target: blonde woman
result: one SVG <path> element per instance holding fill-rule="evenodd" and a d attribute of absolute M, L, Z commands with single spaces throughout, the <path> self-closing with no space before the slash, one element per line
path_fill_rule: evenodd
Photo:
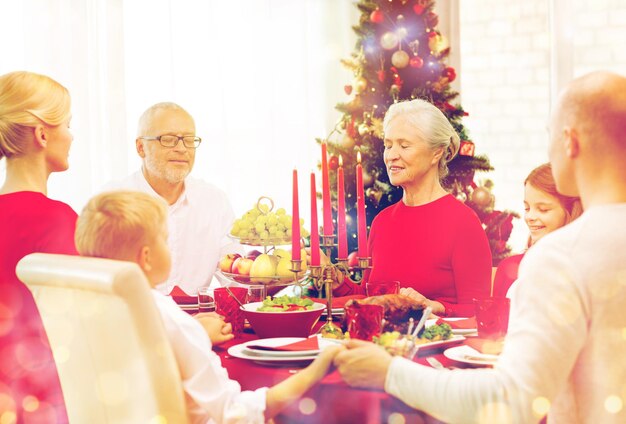
<path fill-rule="evenodd" d="M 0 76 L 0 159 L 6 160 L 6 180 L 0 191 L 0 220 L 3 226 L 0 241 L 0 332 L 0 381 L 4 382 L 15 407 L 16 422 L 25 422 L 33 418 L 39 422 L 68 422 L 56 369 L 41 320 L 30 291 L 16 277 L 15 266 L 22 257 L 33 252 L 75 254 L 74 234 L 77 215 L 67 204 L 47 198 L 47 181 L 50 173 L 65 171 L 68 167 L 68 154 L 73 138 L 70 132 L 70 97 L 66 88 L 47 76 L 21 71 Z M 36 399 L 39 406 L 33 410 L 30 399 Z"/>

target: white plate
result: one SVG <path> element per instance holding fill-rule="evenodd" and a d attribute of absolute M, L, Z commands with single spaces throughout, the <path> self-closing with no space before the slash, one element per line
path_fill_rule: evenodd
<path fill-rule="evenodd" d="M 313 354 L 295 355 L 292 354 L 300 352 L 278 352 L 256 351 L 252 351 L 246 347 L 249 344 L 260 344 L 261 342 L 268 343 L 268 346 L 279 346 L 301 340 L 304 338 L 274 338 L 272 339 L 264 339 L 254 340 L 233 346 L 228 349 L 228 354 L 234 357 L 250 360 L 257 362 L 265 363 L 269 362 L 276 363 L 309 361 L 315 359 L 319 351 Z M 319 338 L 320 351 L 328 346 L 337 344 L 337 341 L 333 341 L 321 338 Z M 278 353 L 284 353 L 291 354 L 290 356 L 278 356 L 266 355 L 269 353 L 273 354 Z"/>
<path fill-rule="evenodd" d="M 281 346 L 301 341 L 306 339 L 299 337 L 281 337 L 277 338 L 260 339 L 253 341 L 243 343 L 244 347 L 243 352 L 248 355 L 257 356 L 285 357 L 318 355 L 321 349 L 301 351 L 271 351 L 249 348 L 248 346 L 255 345 L 269 347 L 274 347 Z"/>
<path fill-rule="evenodd" d="M 495 365 L 498 359 L 498 355 L 483 354 L 469 346 L 465 345 L 453 347 L 444 351 L 444 356 L 452 360 L 464 363 L 476 365 L 491 366 Z"/>
<path fill-rule="evenodd" d="M 464 335 L 473 334 L 477 332 L 477 329 L 473 328 L 469 329 L 456 329 L 452 328 L 452 333 L 456 335 Z M 426 322 L 425 326 L 426 328 L 430 327 L 434 325 L 438 319 L 428 319 Z M 444 321 L 456 321 L 461 320 L 467 318 L 445 318 Z"/>
<path fill-rule="evenodd" d="M 418 345 L 418 350 L 422 349 L 445 346 L 445 345 L 452 344 L 465 340 L 465 337 L 461 335 L 453 335 L 450 339 L 437 341 L 433 342 L 425 343 Z"/>

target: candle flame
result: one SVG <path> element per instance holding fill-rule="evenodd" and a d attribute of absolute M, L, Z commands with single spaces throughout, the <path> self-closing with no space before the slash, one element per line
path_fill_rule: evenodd
<path fill-rule="evenodd" d="M 357 163 L 359 163 L 360 165 L 361 161 L 361 155 L 360 151 L 358 152 L 357 153 Z"/>
<path fill-rule="evenodd" d="M 343 165 L 342 155 L 340 155 L 339 158 L 339 166 L 342 167 Z"/>

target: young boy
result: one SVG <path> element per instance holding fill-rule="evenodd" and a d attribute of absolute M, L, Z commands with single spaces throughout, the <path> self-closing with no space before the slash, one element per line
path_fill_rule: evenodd
<path fill-rule="evenodd" d="M 179 308 L 172 300 L 153 289 L 152 294 L 162 317 L 166 332 L 179 367 L 186 399 L 190 422 L 249 423 L 261 423 L 275 415 L 289 403 L 301 396 L 326 374 L 339 347 L 324 350 L 312 364 L 297 374 L 272 387 L 243 392 L 236 381 L 230 380 L 218 357 L 212 350 L 211 342 L 201 324 Z M 144 272 L 152 288 L 165 280 L 170 272 L 170 255 L 167 245 L 167 207 L 162 200 L 144 193 L 127 191 L 103 193 L 91 199 L 83 210 L 77 222 L 76 235 L 76 248 L 81 255 L 131 261 L 137 263 Z"/>

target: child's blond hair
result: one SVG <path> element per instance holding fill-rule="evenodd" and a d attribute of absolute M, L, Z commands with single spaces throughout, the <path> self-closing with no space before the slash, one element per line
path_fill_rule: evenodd
<path fill-rule="evenodd" d="M 100 194 L 94 197 L 87 203 L 77 221 L 75 237 L 76 248 L 81 255 L 88 256 L 122 260 L 133 260 L 143 246 L 151 243 L 165 228 L 167 217 L 167 206 L 163 200 L 145 193 L 133 191 L 113 191 Z"/>

